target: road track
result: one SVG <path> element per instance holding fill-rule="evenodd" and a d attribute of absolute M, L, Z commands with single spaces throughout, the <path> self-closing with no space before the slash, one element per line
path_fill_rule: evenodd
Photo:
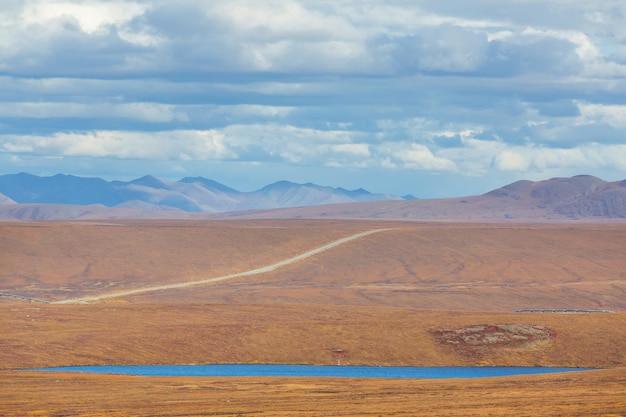
<path fill-rule="evenodd" d="M 157 286 L 143 287 L 125 291 L 77 298 L 74 298 L 50 302 L 50 304 L 76 304 L 89 303 L 103 300 L 159 291 L 178 289 L 209 284 L 236 278 L 267 273 L 302 260 L 349 242 L 372 234 L 390 230 L 394 230 L 389 228 L 381 228 L 358 233 L 339 239 L 301 254 L 270 265 L 242 272 L 205 279 Z"/>
<path fill-rule="evenodd" d="M 6 293 L 0 293 L 0 297 L 3 297 L 16 299 L 30 301 L 39 303 L 50 304 L 50 302 L 48 301 L 35 298 L 16 294 Z"/>

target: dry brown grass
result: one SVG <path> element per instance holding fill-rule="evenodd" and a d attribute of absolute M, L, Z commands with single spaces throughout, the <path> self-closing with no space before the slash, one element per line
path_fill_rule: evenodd
<path fill-rule="evenodd" d="M 620 417 L 626 409 L 626 371 L 622 370 L 595 371 L 576 375 L 560 374 L 525 377 L 494 378 L 481 380 L 398 380 L 275 378 L 155 378 L 120 376 L 104 376 L 0 372 L 0 413 L 13 416 L 75 416 L 88 417 L 111 416 L 283 416 L 495 416 L 563 416 L 572 417 L 607 416 Z"/>
<path fill-rule="evenodd" d="M 244 278 L 205 287 L 136 296 L 133 301 L 155 301 L 271 303 L 284 302 L 341 305 L 384 305 L 426 309 L 508 311 L 525 308 L 573 308 L 626 310 L 626 225 L 524 225 L 325 221 L 194 221 L 127 222 L 120 226 L 73 223 L 0 224 L 0 292 L 11 292 L 51 300 L 118 291 L 124 289 L 209 278 L 252 269 L 282 260 L 350 234 L 379 227 L 395 227 L 390 231 L 372 235 L 268 274 Z"/>
<path fill-rule="evenodd" d="M 182 222 L 127 222 L 122 226 L 69 223 L 0 224 L 0 291 L 55 300 L 146 285 L 177 282 L 247 270 L 272 263 L 357 232 L 380 227 L 396 228 L 343 245 L 275 272 L 205 286 L 145 294 L 88 305 L 50 305 L 0 298 L 0 410 L 0 415 L 86 416 L 101 415 L 400 415 L 626 415 L 626 301 L 626 225 L 540 225 L 446 224 L 291 220 L 287 221 Z M 336 363 L 335 348 L 345 351 L 344 364 L 449 366 L 464 365 L 572 366 L 614 368 L 588 373 L 459 381 L 410 381 L 267 378 L 149 378 L 52 374 L 9 371 L 16 368 L 90 364 L 242 363 Z M 506 329 L 545 328 L 550 336 L 535 343 L 497 344 L 483 348 L 460 349 L 437 339 L 437 331 L 487 324 Z M 515 313 L 513 309 L 534 307 L 612 309 L 615 313 L 575 314 Z"/>
<path fill-rule="evenodd" d="M 0 248 L 2 267 L 0 274 L 0 291 L 11 292 L 53 300 L 157 284 L 176 282 L 197 277 L 215 276 L 248 270 L 301 252 L 347 234 L 346 228 L 308 227 L 308 222 L 288 222 L 282 225 L 269 222 L 201 222 L 183 221 L 127 222 L 115 223 L 0 223 Z"/>
<path fill-rule="evenodd" d="M 626 322 L 626 313 L 589 314 L 494 313 L 427 311 L 381 307 L 321 306 L 292 304 L 274 305 L 171 303 L 129 303 L 115 302 L 90 305 L 33 305 L 13 302 L 0 305 L 0 321 L 5 331 L 1 337 L 0 362 L 3 368 L 17 368 L 70 365 L 112 364 L 225 363 L 285 363 L 336 364 L 333 348 L 346 351 L 345 364 L 441 366 L 461 365 L 579 366 L 608 367 L 626 365 L 626 335 L 622 330 Z M 550 343 L 516 346 L 503 345 L 493 349 L 459 352 L 452 346 L 438 342 L 432 331 L 444 328 L 457 328 L 484 323 L 491 324 L 521 324 L 547 327 L 557 335 Z"/>

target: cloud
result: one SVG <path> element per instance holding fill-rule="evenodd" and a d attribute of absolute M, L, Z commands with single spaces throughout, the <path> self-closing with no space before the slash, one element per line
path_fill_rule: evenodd
<path fill-rule="evenodd" d="M 45 2 L 26 2 L 21 14 L 22 21 L 28 25 L 45 25 L 55 21 L 72 19 L 85 33 L 92 33 L 110 25 L 121 25 L 144 13 L 148 7 L 140 3 L 125 1 L 91 2 L 61 1 L 49 0 Z"/>
<path fill-rule="evenodd" d="M 172 122 L 184 124 L 196 124 L 209 121 L 214 122 L 233 123 L 245 121 L 264 119 L 274 120 L 288 117 L 295 108 L 286 106 L 240 105 L 177 105 L 148 102 L 121 102 L 115 101 L 107 103 L 50 102 L 0 102 L 0 114 L 5 118 L 40 119 L 90 119 L 94 124 L 97 119 L 103 125 L 107 125 L 112 120 L 123 120 L 132 122 L 149 123 L 162 125 Z"/>
<path fill-rule="evenodd" d="M 585 62 L 587 71 L 621 71 L 620 63 L 607 61 L 591 38 L 579 28 L 547 28 L 543 18 L 530 16 L 532 8 L 545 9 L 537 2 L 510 6 L 519 10 L 519 16 L 502 16 L 487 2 L 477 2 L 474 10 L 449 8 L 429 2 L 419 4 L 366 2 L 362 5 L 352 2 L 269 1 L 253 2 L 240 0 L 211 2 L 189 1 L 174 2 L 112 1 L 35 1 L 15 6 L 6 13 L 6 20 L 15 22 L 3 29 L 5 72 L 40 75 L 44 72 L 61 76 L 129 76 L 144 72 L 167 77 L 198 76 L 206 72 L 317 74 L 339 73 L 372 75 L 439 72 L 514 75 L 537 72 L 576 73 Z M 590 13 L 584 23 L 598 32 L 605 23 L 616 24 L 608 8 Z M 554 16 L 555 11 L 547 8 L 544 13 Z"/>
<path fill-rule="evenodd" d="M 396 163 L 396 164 L 405 168 L 432 171 L 456 171 L 457 168 L 454 162 L 448 159 L 435 156 L 428 147 L 418 144 L 411 144 L 411 145 L 400 150 L 396 150 L 392 152 L 392 157 L 401 164 Z"/>
<path fill-rule="evenodd" d="M 506 150 L 498 154 L 494 159 L 495 167 L 500 170 L 505 171 L 512 171 L 523 172 L 527 171 L 530 164 L 530 162 L 525 156 L 518 152 L 511 150 Z"/>
<path fill-rule="evenodd" d="M 620 0 L 586 3 L 570 0 L 526 0 L 495 4 L 493 0 L 407 1 L 216 0 L 209 2 L 197 0 L 5 0 L 0 12 L 0 161 L 4 169 L 41 165 L 52 171 L 57 157 L 62 160 L 58 170 L 88 166 L 168 169 L 168 162 L 182 170 L 208 170 L 206 161 L 220 164 L 220 171 L 238 177 L 272 177 L 269 171 L 319 173 L 320 177 L 346 180 L 355 169 L 375 183 L 391 173 L 413 187 L 415 177 L 432 175 L 485 184 L 523 175 L 556 174 L 582 170 L 614 176 L 624 175 L 623 149 L 626 115 L 623 98 L 626 93 L 626 4 Z"/>
<path fill-rule="evenodd" d="M 226 144 L 223 135 L 215 131 L 174 131 L 145 133 L 141 132 L 98 131 L 86 133 L 59 133 L 49 136 L 17 136 L 1 138 L 0 148 L 7 152 L 32 154 L 46 156 L 110 158 L 145 160 L 202 160 L 235 158 L 236 154 Z"/>
<path fill-rule="evenodd" d="M 399 72 L 428 72 L 438 71 L 458 73 L 466 73 L 475 71 L 487 60 L 488 43 L 486 34 L 450 25 L 444 25 L 434 28 L 423 29 L 418 34 L 398 39 L 389 39 L 394 44 L 393 57 Z"/>
<path fill-rule="evenodd" d="M 368 144 L 358 143 L 360 144 L 340 144 L 332 146 L 332 153 L 341 153 L 361 157 L 367 157 L 371 156 L 369 146 Z"/>
<path fill-rule="evenodd" d="M 32 118 L 36 119 L 49 118 L 119 118 L 158 123 L 164 123 L 176 120 L 185 121 L 189 117 L 175 106 L 157 103 L 100 103 L 94 104 L 72 103 L 37 102 L 7 102 L 0 104 L 0 112 L 4 117 L 21 118 Z"/>
<path fill-rule="evenodd" d="M 588 103 L 578 102 L 578 107 L 580 114 L 579 123 L 584 124 L 590 124 L 603 123 L 615 128 L 622 129 L 626 128 L 626 105 L 612 105 Z"/>
<path fill-rule="evenodd" d="M 568 149 L 550 148 L 529 146 L 522 148 L 515 148 L 500 152 L 494 159 L 495 167 L 502 171 L 530 172 L 534 171 L 539 172 L 551 171 L 557 169 L 569 171 L 572 169 L 581 171 L 597 169 L 603 167 L 623 171 L 626 167 L 626 145 L 602 145 L 594 143 Z"/>
<path fill-rule="evenodd" d="M 436 156 L 424 145 L 402 143 L 374 145 L 363 143 L 367 135 L 347 131 L 303 129 L 287 125 L 233 125 L 223 129 L 201 131 L 187 130 L 148 132 L 101 131 L 82 133 L 59 133 L 49 136 L 34 136 L 30 135 L 0 137 L 0 148 L 5 152 L 19 154 L 52 155 L 67 157 L 85 157 L 148 160 L 242 160 L 256 162 L 278 160 L 293 164 L 316 164 L 338 166 L 380 166 L 385 159 L 392 158 L 397 165 L 412 169 L 435 171 L 456 169 L 453 162 Z"/>

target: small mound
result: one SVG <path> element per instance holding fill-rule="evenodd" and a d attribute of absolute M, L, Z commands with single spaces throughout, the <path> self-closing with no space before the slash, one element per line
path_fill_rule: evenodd
<path fill-rule="evenodd" d="M 441 329 L 430 331 L 439 343 L 445 344 L 453 346 L 456 350 L 462 353 L 466 353 L 482 351 L 500 347 L 515 348 L 522 348 L 532 346 L 539 342 L 548 341 L 552 339 L 556 336 L 555 332 L 543 326 L 524 324 L 482 324 L 468 326 L 456 329 Z"/>

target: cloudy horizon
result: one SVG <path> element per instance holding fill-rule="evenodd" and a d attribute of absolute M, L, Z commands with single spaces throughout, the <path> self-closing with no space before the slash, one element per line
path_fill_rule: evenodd
<path fill-rule="evenodd" d="M 612 182 L 626 177 L 626 3 L 619 1 L 583 4 L 572 0 L 460 1 L 314 1 L 84 0 L 5 0 L 0 8 L 0 174 L 27 172 L 37 175 L 68 174 L 126 180 L 149 174 L 172 181 L 187 176 L 204 176 L 245 192 L 282 180 L 430 198 L 479 194 L 517 180 L 591 174 Z"/>

